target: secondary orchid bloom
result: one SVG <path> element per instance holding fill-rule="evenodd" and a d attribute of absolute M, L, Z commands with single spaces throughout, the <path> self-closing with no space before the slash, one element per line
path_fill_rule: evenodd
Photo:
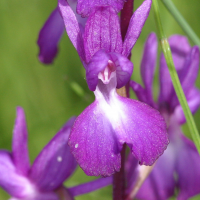
<path fill-rule="evenodd" d="M 108 179 L 101 179 L 70 188 L 64 188 L 62 184 L 74 171 L 77 165 L 75 160 L 69 149 L 67 143 L 70 131 L 76 117 L 71 118 L 49 143 L 43 149 L 34 162 L 32 166 L 30 166 L 27 146 L 27 130 L 24 111 L 19 106 L 17 109 L 17 116 L 15 124 L 13 136 L 12 151 L 11 153 L 5 150 L 0 150 L 0 186 L 12 196 L 11 200 L 56 200 L 61 199 L 72 200 L 74 196 L 90 192 L 110 184 L 112 182 L 112 178 Z"/>
<path fill-rule="evenodd" d="M 140 85 L 132 81 L 130 84 L 137 95 L 138 99 L 152 106 L 160 111 L 164 117 L 168 126 L 168 132 L 170 139 L 170 143 L 167 149 L 161 157 L 157 161 L 150 175 L 144 182 L 136 196 L 137 199 L 150 200 L 165 200 L 174 195 L 175 195 L 175 188 L 178 189 L 178 200 L 185 200 L 194 195 L 200 193 L 200 157 L 193 142 L 184 136 L 181 130 L 181 124 L 185 123 L 185 117 L 174 90 L 173 87 L 165 59 L 163 54 L 161 55 L 160 62 L 160 92 L 158 102 L 153 101 L 152 84 L 156 64 L 157 46 L 157 40 L 155 34 L 153 33 L 149 35 L 145 45 L 141 66 L 141 73 L 144 84 L 144 88 Z M 174 63 L 190 108 L 193 114 L 196 112 L 200 104 L 200 92 L 194 85 L 196 80 L 199 68 L 199 49 L 197 46 L 191 47 L 190 46 L 186 37 L 178 35 L 174 35 L 169 38 L 169 42 L 172 52 Z M 137 167 L 136 173 L 140 171 L 140 166 L 136 166 L 136 161 L 132 156 L 129 161 L 131 163 L 128 174 L 128 194 L 133 187 L 135 179 L 134 167 Z"/>
<path fill-rule="evenodd" d="M 124 42 L 122 42 L 119 20 L 117 13 L 111 6 L 99 6 L 95 8 L 88 18 L 83 32 L 80 30 L 78 22 L 75 15 L 66 0 L 59 0 L 59 7 L 65 24 L 66 30 L 83 63 L 86 70 L 86 77 L 89 88 L 95 93 L 96 100 L 80 114 L 75 122 L 69 139 L 69 143 L 72 152 L 80 166 L 87 175 L 102 176 L 108 176 L 120 170 L 121 160 L 120 152 L 124 143 L 127 143 L 133 154 L 141 163 L 139 164 L 152 165 L 155 161 L 165 150 L 168 143 L 168 137 L 166 131 L 166 126 L 163 118 L 160 113 L 143 103 L 119 96 L 116 92 L 116 87 L 119 88 L 125 85 L 129 80 L 133 69 L 133 65 L 127 58 L 139 35 L 147 17 L 151 6 L 151 0 L 147 0 L 136 10 L 131 19 L 129 27 Z"/>
<path fill-rule="evenodd" d="M 58 200 L 58 197 L 54 190 L 58 189 L 62 184 L 74 171 L 77 165 L 71 153 L 67 144 L 68 139 L 71 128 L 74 122 L 75 118 L 71 118 L 64 126 L 55 136 L 44 148 L 38 156 L 34 162 L 32 166 L 30 166 L 28 153 L 27 142 L 27 130 L 24 112 L 22 108 L 18 107 L 17 110 L 17 115 L 15 123 L 13 135 L 12 152 L 9 152 L 5 150 L 0 150 L 0 186 L 12 196 L 12 200 L 19 200 L 23 199 L 36 200 L 40 199 L 41 200 Z"/>

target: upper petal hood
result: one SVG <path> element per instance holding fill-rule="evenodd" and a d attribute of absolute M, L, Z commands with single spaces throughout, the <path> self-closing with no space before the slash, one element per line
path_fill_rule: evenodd
<path fill-rule="evenodd" d="M 113 71 L 116 71 L 117 83 L 117 88 L 121 88 L 122 87 L 129 81 L 133 71 L 133 66 L 132 62 L 125 57 L 117 53 L 107 53 L 103 50 L 100 50 L 94 54 L 86 69 L 86 79 L 90 90 L 94 91 L 95 90 L 98 83 L 99 73 L 103 73 L 103 72 L 107 66 L 109 69 L 108 76 L 110 76 Z"/>
<path fill-rule="evenodd" d="M 90 16 L 87 21 L 85 28 L 84 38 L 84 42 L 86 57 L 86 61 L 89 62 L 94 54 L 101 49 L 104 49 L 106 53 L 113 52 L 121 53 L 122 47 L 122 41 L 120 28 L 119 17 L 111 6 L 104 7 L 100 6 L 102 7 L 97 7 Z"/>
<path fill-rule="evenodd" d="M 66 179 L 71 175 L 76 167 L 76 162 L 74 158 L 70 152 L 69 148 L 67 144 L 68 138 L 75 118 L 71 118 L 65 125 L 55 136 L 47 145 L 38 156 L 34 162 L 29 175 L 30 178 L 40 190 L 45 191 L 51 191 L 55 189 L 61 185 L 64 181 Z"/>

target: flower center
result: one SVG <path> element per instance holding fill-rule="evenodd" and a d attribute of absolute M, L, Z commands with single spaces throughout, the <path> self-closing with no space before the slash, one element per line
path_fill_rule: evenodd
<path fill-rule="evenodd" d="M 108 64 L 104 70 L 98 74 L 98 78 L 101 79 L 104 84 L 108 84 L 110 81 L 110 80 L 114 75 L 114 73 L 113 73 L 116 69 L 115 65 L 114 64 L 110 59 L 108 62 Z"/>

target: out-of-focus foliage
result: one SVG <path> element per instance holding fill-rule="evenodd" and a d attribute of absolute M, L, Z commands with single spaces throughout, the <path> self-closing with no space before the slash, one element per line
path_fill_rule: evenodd
<path fill-rule="evenodd" d="M 29 147 L 31 162 L 59 129 L 71 116 L 80 114 L 86 106 L 90 104 L 94 98 L 93 94 L 88 88 L 85 79 L 85 73 L 78 56 L 76 52 L 65 33 L 60 44 L 60 51 L 53 65 L 45 66 L 37 60 L 38 48 L 36 43 L 39 31 L 45 21 L 50 13 L 56 7 L 56 1 L 40 0 L 27 1 L 23 0 L 18 1 L 14 0 L 1 0 L 0 3 L 0 149 L 11 149 L 12 132 L 15 116 L 16 106 L 22 106 L 26 113 L 29 132 Z M 133 50 L 132 60 L 134 63 L 134 72 L 132 77 L 137 81 L 141 83 L 139 72 L 139 66 L 144 42 L 148 34 L 153 31 L 156 32 L 153 12 L 151 11 L 150 15 L 144 27 L 141 35 Z M 198 1 L 186 1 L 174 0 L 175 4 L 192 27 L 199 37 L 200 35 L 200 28 L 199 24 L 200 14 Z M 160 2 L 162 22 L 167 36 L 174 34 L 184 34 L 182 30 Z M 111 186 L 101 190 L 75 198 L 80 200 L 101 199 L 107 200 L 111 198 L 112 190 Z M 79 168 L 66 184 L 67 186 L 71 186 L 94 179 L 94 177 L 87 177 Z M 0 199 L 8 199 L 8 195 L 2 190 L 0 190 Z M 195 116 L 195 121 L 197 122 L 198 130 L 200 130 L 200 123 L 198 123 L 200 115 L 199 110 Z M 141 4 L 143 0 L 135 0 L 135 8 Z M 158 91 L 158 81 L 155 79 L 155 90 Z M 186 134 L 189 135 L 187 125 L 184 128 Z M 200 78 L 196 86 L 200 87 Z"/>

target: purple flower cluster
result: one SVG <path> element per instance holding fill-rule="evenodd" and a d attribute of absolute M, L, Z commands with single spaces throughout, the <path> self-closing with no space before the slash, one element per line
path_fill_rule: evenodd
<path fill-rule="evenodd" d="M 161 157 L 157 161 L 153 170 L 140 189 L 136 196 L 138 199 L 151 200 L 165 200 L 167 199 L 175 194 L 175 189 L 178 189 L 178 200 L 185 200 L 194 195 L 200 193 L 200 157 L 193 142 L 183 135 L 180 127 L 186 120 L 183 111 L 173 88 L 166 62 L 163 53 L 160 58 L 160 91 L 157 103 L 153 100 L 152 85 L 156 64 L 157 46 L 157 40 L 155 34 L 153 33 L 149 35 L 145 45 L 141 66 L 141 74 L 144 84 L 144 88 L 132 80 L 130 84 L 136 94 L 138 99 L 146 103 L 159 110 L 165 119 L 168 126 L 168 131 L 170 143 L 167 149 Z M 196 80 L 199 68 L 199 48 L 196 46 L 192 47 L 190 46 L 186 37 L 178 35 L 174 35 L 169 38 L 169 42 L 172 52 L 173 60 L 191 111 L 195 113 L 200 105 L 200 92 L 194 85 Z M 132 157 L 130 157 L 129 164 L 131 166 L 128 170 L 129 188 L 129 192 L 134 184 L 135 179 L 133 178 L 134 174 L 133 172 L 137 164 L 136 160 Z"/>
<path fill-rule="evenodd" d="M 16 122 L 14 129 L 12 149 L 11 153 L 4 150 L 0 150 L 0 186 L 6 190 L 12 197 L 11 199 L 28 200 L 57 200 L 62 198 L 72 200 L 75 196 L 98 189 L 111 183 L 113 174 L 120 171 L 121 165 L 121 151 L 125 143 L 130 149 L 130 154 L 128 162 L 127 177 L 128 183 L 127 194 L 131 192 L 135 179 L 134 170 L 142 165 L 153 165 L 157 161 L 153 170 L 140 189 L 136 197 L 140 199 L 155 200 L 164 200 L 173 195 L 175 188 L 179 189 L 178 199 L 186 199 L 200 192 L 200 158 L 193 143 L 182 134 L 180 126 L 185 122 L 185 117 L 172 85 L 165 59 L 162 54 L 160 61 L 160 94 L 157 102 L 153 100 L 152 85 L 156 63 L 157 47 L 157 40 L 154 33 L 150 34 L 145 45 L 141 66 L 141 74 L 144 84 L 144 88 L 134 81 L 130 81 L 133 71 L 133 64 L 130 60 L 131 51 L 141 32 L 150 11 L 152 0 L 144 0 L 132 16 L 125 36 L 123 40 L 118 13 L 123 7 L 126 0 L 58 0 L 58 5 L 47 20 L 39 35 L 38 44 L 40 49 L 39 60 L 46 64 L 52 63 L 57 53 L 59 41 L 65 29 L 74 47 L 77 51 L 86 72 L 86 79 L 89 89 L 94 92 L 95 101 L 91 104 L 76 118 L 72 117 L 39 154 L 32 166 L 30 166 L 27 147 L 27 129 L 23 109 L 18 106 Z M 200 92 L 194 85 L 199 67 L 199 47 L 191 47 L 185 37 L 176 35 L 169 39 L 176 68 L 184 91 L 193 114 L 197 110 L 200 104 Z M 95 181 L 70 188 L 65 188 L 63 183 L 75 170 L 77 162 L 87 175 L 94 176 L 111 177 L 101 178 Z M 120 96 L 116 91 L 129 83 L 140 101 Z M 167 149 L 168 142 L 171 141 Z"/>

